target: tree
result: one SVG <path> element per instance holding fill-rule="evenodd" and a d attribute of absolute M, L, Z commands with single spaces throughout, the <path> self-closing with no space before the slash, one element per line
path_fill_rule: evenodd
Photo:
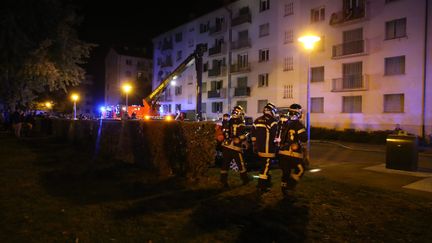
<path fill-rule="evenodd" d="M 95 45 L 79 40 L 75 29 L 80 22 L 80 18 L 76 15 L 74 7 L 65 4 L 65 1 L 55 0 L 5 0 L 0 16 L 0 101 L 13 107 L 18 104 L 27 105 L 41 94 L 47 91 L 51 92 L 60 90 L 66 93 L 69 87 L 78 85 L 84 77 L 85 71 L 81 66 L 89 56 L 91 50 Z"/>

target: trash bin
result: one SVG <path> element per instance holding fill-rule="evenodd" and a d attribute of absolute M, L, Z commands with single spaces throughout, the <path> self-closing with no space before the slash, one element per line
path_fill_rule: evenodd
<path fill-rule="evenodd" d="M 386 143 L 386 168 L 392 169 L 412 171 L 416 171 L 418 164 L 418 140 L 416 136 L 410 135 L 394 135 L 392 134 L 387 136 Z"/>

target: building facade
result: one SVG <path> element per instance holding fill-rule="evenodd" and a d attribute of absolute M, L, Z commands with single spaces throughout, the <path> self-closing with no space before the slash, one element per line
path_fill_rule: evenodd
<path fill-rule="evenodd" d="M 142 99 L 146 97 L 151 90 L 152 70 L 152 60 L 144 57 L 144 52 L 141 50 L 132 49 L 125 47 L 112 47 L 109 51 L 105 59 L 105 91 L 104 98 L 105 106 L 110 106 L 125 105 L 125 94 L 122 93 L 121 86 L 122 84 L 127 82 L 132 84 L 133 89 L 128 96 L 128 104 L 133 105 L 142 105 Z"/>
<path fill-rule="evenodd" d="M 202 93 L 202 110 L 206 118 L 217 118 L 238 104 L 246 108 L 247 115 L 255 118 L 261 114 L 263 106 L 268 102 L 273 102 L 279 107 L 286 107 L 293 103 L 301 103 L 306 114 L 309 79 L 311 126 L 318 127 L 364 130 L 384 130 L 393 129 L 397 123 L 406 131 L 422 136 L 427 136 L 432 133 L 432 30 L 432 0 L 239 0 L 153 38 L 154 52 L 153 88 L 186 56 L 193 52 L 196 44 L 206 43 L 209 49 L 204 55 L 204 67 Z M 186 110 L 195 110 L 196 75 L 195 68 L 190 68 L 176 81 L 176 85 L 167 89 L 161 100 L 164 112 L 174 113 L 177 109 Z M 297 38 L 307 34 L 312 34 L 322 37 L 312 52 L 306 51 Z"/>

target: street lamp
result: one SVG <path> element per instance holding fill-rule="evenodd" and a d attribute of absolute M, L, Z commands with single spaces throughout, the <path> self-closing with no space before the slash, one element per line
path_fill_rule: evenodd
<path fill-rule="evenodd" d="M 74 120 L 76 120 L 76 103 L 79 99 L 79 95 L 77 94 L 73 94 L 72 93 L 71 98 L 74 103 Z"/>
<path fill-rule="evenodd" d="M 126 96 L 126 113 L 128 116 L 128 95 L 131 90 L 132 90 L 132 86 L 128 83 L 124 83 L 122 86 L 122 89 Z"/>
<path fill-rule="evenodd" d="M 46 101 L 48 102 L 45 102 L 45 105 L 48 110 L 52 108 L 52 103 L 50 101 Z"/>
<path fill-rule="evenodd" d="M 307 69 L 307 111 L 306 118 L 307 138 L 307 157 L 309 160 L 310 148 L 310 111 L 311 109 L 310 92 L 311 72 L 310 67 L 310 55 L 313 50 L 315 45 L 321 38 L 317 36 L 310 35 L 306 35 L 299 38 L 298 37 L 298 41 L 302 43 L 308 54 Z"/>

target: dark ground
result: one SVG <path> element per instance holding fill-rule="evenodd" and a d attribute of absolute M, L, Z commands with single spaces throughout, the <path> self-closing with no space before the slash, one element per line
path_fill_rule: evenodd
<path fill-rule="evenodd" d="M 274 185 L 271 192 L 258 199 L 255 192 L 256 180 L 246 186 L 240 186 L 238 175 L 234 171 L 230 176 L 231 190 L 219 190 L 217 168 L 210 169 L 208 177 L 193 186 L 174 178 L 162 181 L 143 169 L 116 161 L 101 160 L 90 161 L 91 156 L 53 139 L 45 138 L 32 138 L 19 141 L 4 132 L 0 136 L 0 220 L 0 242 L 149 242 L 246 242 L 432 242 L 432 193 L 404 189 L 400 186 L 419 179 L 412 176 L 385 174 L 363 170 L 367 166 L 382 163 L 382 154 L 343 150 L 330 145 L 313 145 L 312 163 L 323 170 L 317 173 L 307 173 L 294 193 L 295 200 L 282 200 L 279 190 L 280 173 L 277 169 L 273 170 Z"/>

